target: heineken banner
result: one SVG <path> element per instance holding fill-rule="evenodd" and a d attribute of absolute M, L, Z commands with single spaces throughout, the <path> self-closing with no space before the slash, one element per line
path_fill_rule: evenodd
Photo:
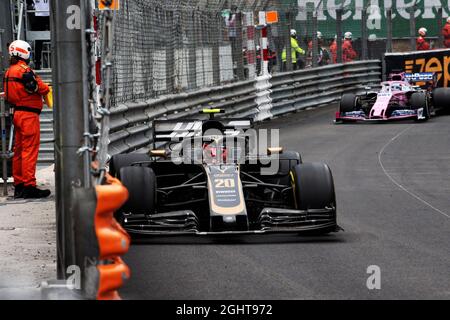
<path fill-rule="evenodd" d="M 437 49 L 439 50 L 422 51 L 418 51 L 406 53 L 386 53 L 384 58 L 385 68 L 385 74 L 393 73 L 401 71 L 404 71 L 408 73 L 427 72 L 433 72 L 437 74 L 438 82 L 438 86 L 450 87 L 450 49 Z"/>
<path fill-rule="evenodd" d="M 284 5 L 291 1 L 291 5 L 296 5 L 298 9 L 297 22 L 305 22 L 309 19 L 307 12 L 313 8 L 317 7 L 318 29 L 327 37 L 334 36 L 335 32 L 336 9 L 342 7 L 343 31 L 351 31 L 355 37 L 359 37 L 361 33 L 361 24 L 362 12 L 365 8 L 367 15 L 367 26 L 369 39 L 386 38 L 386 14 L 385 9 L 392 8 L 393 34 L 394 38 L 410 37 L 410 26 L 409 22 L 411 7 L 414 3 L 414 0 L 284 0 Z M 438 28 L 437 20 L 439 16 L 438 9 L 442 7 L 444 20 L 450 15 L 450 0 L 416 0 L 416 9 L 414 13 L 415 18 L 416 28 L 423 27 L 428 28 L 428 37 L 437 37 L 441 31 Z"/>

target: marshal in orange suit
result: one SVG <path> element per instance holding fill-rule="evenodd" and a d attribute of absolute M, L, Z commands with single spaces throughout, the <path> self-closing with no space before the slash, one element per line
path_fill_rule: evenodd
<path fill-rule="evenodd" d="M 40 140 L 40 125 L 39 118 L 43 105 L 43 97 L 49 92 L 49 88 L 33 71 L 28 65 L 31 52 L 31 47 L 26 41 L 16 40 L 10 44 L 9 48 L 10 62 L 10 67 L 6 72 L 3 80 L 6 101 L 14 107 L 14 114 L 15 140 L 14 147 L 13 168 L 14 188 L 15 186 L 14 198 L 44 198 L 50 196 L 50 190 L 41 190 L 36 187 L 36 165 L 38 156 Z"/>

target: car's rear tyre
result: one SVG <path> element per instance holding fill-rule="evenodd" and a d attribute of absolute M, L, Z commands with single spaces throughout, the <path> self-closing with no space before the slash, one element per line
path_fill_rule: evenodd
<path fill-rule="evenodd" d="M 134 163 L 140 162 L 149 161 L 151 160 L 148 154 L 142 153 L 132 153 L 128 154 L 121 154 L 115 155 L 111 158 L 109 168 L 109 173 L 114 177 L 116 177 L 120 179 L 120 170 L 121 168 L 130 166 Z"/>
<path fill-rule="evenodd" d="M 301 210 L 314 209 L 322 209 L 326 207 L 335 207 L 336 203 L 333 177 L 330 169 L 326 164 L 317 162 L 311 163 L 304 163 L 296 165 L 293 169 L 294 186 L 295 190 L 294 189 L 296 204 L 297 208 Z"/>
<path fill-rule="evenodd" d="M 423 116 L 426 118 L 423 120 L 428 120 L 430 117 L 427 95 L 423 92 L 416 92 L 411 95 L 410 100 L 410 104 L 412 109 L 416 110 L 422 108 L 423 108 Z"/>
<path fill-rule="evenodd" d="M 342 95 L 339 108 L 340 113 L 342 113 L 354 111 L 357 109 L 358 103 L 358 99 L 356 95 L 351 93 L 346 93 Z"/>
<path fill-rule="evenodd" d="M 450 88 L 443 87 L 441 88 L 435 88 L 433 91 L 432 95 L 433 101 L 433 105 L 435 108 L 442 109 L 450 110 Z"/>
<path fill-rule="evenodd" d="M 120 168 L 120 175 L 122 184 L 127 188 L 129 195 L 127 202 L 122 207 L 119 211 L 122 213 L 143 214 L 147 215 L 154 213 L 156 202 L 156 179 L 154 171 L 150 167 L 132 166 Z"/>

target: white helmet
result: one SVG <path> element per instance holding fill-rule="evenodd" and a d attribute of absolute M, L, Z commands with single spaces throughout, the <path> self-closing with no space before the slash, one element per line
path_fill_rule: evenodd
<path fill-rule="evenodd" d="M 22 40 L 15 40 L 10 44 L 9 49 L 9 55 L 12 57 L 19 57 L 25 60 L 29 60 L 31 53 L 31 46 L 26 42 Z"/>
<path fill-rule="evenodd" d="M 344 39 L 352 39 L 352 33 L 350 32 L 345 32 L 344 37 Z"/>
<path fill-rule="evenodd" d="M 427 31 L 427 29 L 423 27 L 421 27 L 418 31 L 419 35 L 424 36 L 426 35 Z"/>
<path fill-rule="evenodd" d="M 318 39 L 322 39 L 323 37 L 322 33 L 319 31 L 317 31 L 317 37 Z"/>
<path fill-rule="evenodd" d="M 290 31 L 290 35 L 292 36 L 296 36 L 297 34 L 296 30 L 295 29 L 291 29 Z"/>
<path fill-rule="evenodd" d="M 25 60 L 29 60 L 31 51 L 31 47 L 27 42 L 20 40 L 16 40 L 11 43 L 9 47 L 9 55 L 12 57 L 19 57 Z"/>
<path fill-rule="evenodd" d="M 450 23 L 450 17 L 448 17 L 446 21 L 448 23 Z"/>

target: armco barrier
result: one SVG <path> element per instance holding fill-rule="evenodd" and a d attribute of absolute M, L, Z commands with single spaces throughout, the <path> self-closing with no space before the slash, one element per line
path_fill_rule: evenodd
<path fill-rule="evenodd" d="M 199 112 L 202 108 L 212 106 L 226 110 L 226 116 L 241 117 L 254 117 L 258 112 L 256 101 L 257 95 L 256 82 L 252 80 L 211 88 L 206 88 L 193 92 L 165 96 L 145 101 L 121 104 L 111 109 L 111 123 L 109 153 L 111 155 L 133 151 L 149 145 L 152 135 L 152 119 L 174 119 L 184 117 L 199 118 Z M 338 101 L 343 93 L 360 91 L 366 86 L 377 86 L 381 80 L 381 60 L 371 60 L 340 64 L 336 64 L 315 68 L 282 73 L 274 74 L 271 80 L 272 86 L 271 90 L 272 108 L 270 112 L 275 116 L 311 107 L 327 104 Z"/>
<path fill-rule="evenodd" d="M 318 68 L 302 70 L 286 73 L 275 74 L 272 78 L 272 108 L 271 113 L 275 116 L 291 112 L 310 107 L 313 107 L 338 101 L 343 93 L 359 91 L 365 86 L 378 86 L 381 79 L 381 65 L 379 60 L 356 62 L 344 64 L 324 66 Z"/>

